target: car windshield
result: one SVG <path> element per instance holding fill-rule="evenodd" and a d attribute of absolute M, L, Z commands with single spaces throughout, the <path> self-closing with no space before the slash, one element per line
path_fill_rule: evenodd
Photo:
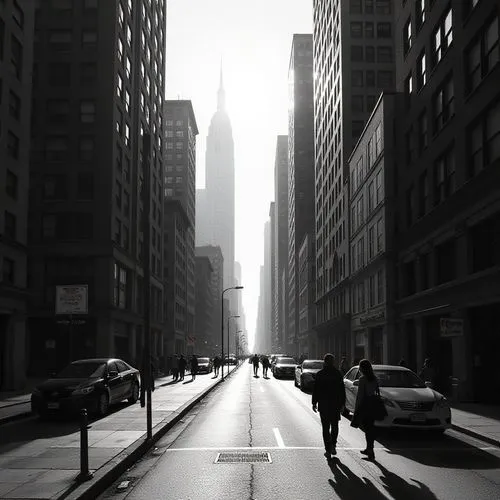
<path fill-rule="evenodd" d="M 423 381 L 413 372 L 409 370 L 398 370 L 382 369 L 373 371 L 378 379 L 380 387 L 409 388 L 422 388 L 426 387 Z"/>
<path fill-rule="evenodd" d="M 293 358 L 289 357 L 280 357 L 279 359 L 278 357 L 277 363 L 284 364 L 295 364 L 295 360 Z"/>
<path fill-rule="evenodd" d="M 209 358 L 207 357 L 200 357 L 202 358 L 198 358 L 198 362 L 201 363 L 209 363 Z"/>
<path fill-rule="evenodd" d="M 106 364 L 102 362 L 87 362 L 85 363 L 72 363 L 65 367 L 57 376 L 57 378 L 96 378 L 104 376 L 105 368 Z"/>
<path fill-rule="evenodd" d="M 323 361 L 304 361 L 303 364 L 303 369 L 322 369 L 323 367 Z"/>

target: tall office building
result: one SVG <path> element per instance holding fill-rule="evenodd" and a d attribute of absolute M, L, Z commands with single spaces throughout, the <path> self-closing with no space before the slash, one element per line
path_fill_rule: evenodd
<path fill-rule="evenodd" d="M 404 93 L 406 105 L 398 126 L 404 151 L 398 163 L 397 227 L 399 284 L 397 307 L 400 313 L 401 352 L 413 367 L 420 367 L 425 357 L 431 357 L 438 366 L 437 389 L 446 392 L 451 391 L 450 376 L 460 379 L 459 398 L 491 403 L 500 401 L 499 393 L 490 389 L 500 385 L 496 356 L 500 349 L 500 322 L 498 314 L 500 303 L 500 82 L 499 3 L 493 1 L 425 2 L 413 1 L 396 2 L 396 33 L 403 43 L 397 58 L 397 89 Z"/>
<path fill-rule="evenodd" d="M 287 352 L 299 355 L 308 351 L 308 337 L 313 335 L 311 316 L 302 314 L 301 324 L 299 298 L 300 293 L 299 274 L 299 253 L 305 239 L 311 240 L 314 229 L 314 121 L 313 98 L 313 51 L 311 34 L 294 34 L 292 44 L 289 69 L 288 166 L 288 271 L 289 315 L 287 337 Z M 314 244 L 309 246 L 309 253 L 314 252 Z M 304 294 L 303 299 L 309 300 L 309 294 Z"/>
<path fill-rule="evenodd" d="M 276 352 L 277 322 L 277 304 L 275 298 L 276 294 L 275 289 L 276 284 L 275 279 L 276 246 L 276 238 L 275 234 L 276 228 L 276 224 L 275 220 L 276 214 L 276 204 L 273 200 L 270 204 L 269 218 L 270 216 L 270 256 L 269 269 L 270 291 L 269 300 L 270 306 L 270 314 L 269 323 L 271 339 L 270 343 L 272 352 Z"/>
<path fill-rule="evenodd" d="M 198 130 L 191 100 L 166 100 L 164 107 L 164 132 L 165 136 L 164 163 L 164 200 L 165 206 L 163 239 L 164 247 L 164 270 L 166 306 L 168 311 L 165 322 L 167 336 L 164 340 L 167 347 L 167 356 L 186 351 L 186 336 L 193 337 L 195 328 L 195 224 L 196 220 L 195 203 L 196 163 L 196 138 Z M 197 345 L 190 340 L 189 347 L 196 349 Z M 179 202 L 180 206 L 175 208 L 175 202 Z"/>
<path fill-rule="evenodd" d="M 195 313 L 195 327 L 194 331 L 196 346 L 195 352 L 198 354 L 211 357 L 220 354 L 216 351 L 211 334 L 213 331 L 214 305 L 213 307 L 214 299 L 211 288 L 211 282 L 213 270 L 209 256 L 195 256 L 196 268 L 196 283 L 195 292 L 196 298 Z"/>
<path fill-rule="evenodd" d="M 162 256 L 163 206 L 163 128 L 162 119 L 164 94 L 166 1 L 134 1 L 118 0 L 113 2 L 80 1 L 38 2 L 35 14 L 35 36 L 37 40 L 33 70 L 34 79 L 31 157 L 31 181 L 29 230 L 31 295 L 29 350 L 31 373 L 43 375 L 77 357 L 114 356 L 136 363 L 141 360 L 143 341 L 143 264 L 145 251 L 151 252 L 151 330 L 153 356 L 162 357 L 163 302 Z M 56 301 L 56 288 L 64 293 L 63 298 L 73 290 L 69 285 L 85 285 L 88 290 L 87 302 L 83 286 L 74 298 L 82 308 L 78 314 L 55 315 L 70 301 Z M 151 185 L 150 226 L 151 242 L 144 242 L 142 225 L 144 181 Z M 144 179 L 142 162 L 150 157 L 150 179 Z M 149 155 L 145 148 L 148 134 L 151 138 Z M 85 301 L 89 309 L 85 315 Z"/>
<path fill-rule="evenodd" d="M 285 352 L 286 340 L 286 333 L 288 325 L 288 301 L 283 299 L 283 295 L 287 290 L 288 262 L 288 135 L 279 135 L 277 138 L 274 173 L 274 181 L 275 215 L 274 219 L 275 227 L 274 233 L 275 241 L 275 257 L 273 273 L 274 280 L 275 325 L 275 337 L 273 344 L 277 352 Z"/>
<path fill-rule="evenodd" d="M 7 0 L 0 3 L 0 223 L 0 390 L 20 389 L 24 386 L 26 374 L 26 365 L 27 259 L 26 255 L 28 210 L 30 127 L 34 25 L 34 2 L 27 0 Z"/>
<path fill-rule="evenodd" d="M 390 0 L 365 1 L 355 0 L 348 3 L 338 0 L 313 0 L 314 94 L 315 165 L 316 271 L 316 328 L 321 351 L 349 352 L 351 339 L 349 312 L 349 244 L 348 237 L 349 212 L 347 160 L 382 90 L 394 88 L 394 77 L 393 6 L 397 3 Z"/>
<path fill-rule="evenodd" d="M 217 101 L 217 110 L 210 123 L 206 146 L 205 202 L 204 211 L 206 218 L 199 218 L 200 225 L 199 232 L 207 237 L 206 241 L 199 239 L 197 245 L 216 245 L 221 247 L 224 259 L 224 288 L 234 286 L 235 238 L 235 181 L 234 158 L 234 147 L 231 124 L 226 110 L 225 99 L 225 94 L 221 67 L 220 80 Z"/>

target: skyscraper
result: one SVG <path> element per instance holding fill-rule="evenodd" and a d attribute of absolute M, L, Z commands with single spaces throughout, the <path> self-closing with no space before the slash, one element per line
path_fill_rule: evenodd
<path fill-rule="evenodd" d="M 207 241 L 198 240 L 197 245 L 215 245 L 220 246 L 224 259 L 224 288 L 234 286 L 235 238 L 235 181 L 234 158 L 234 147 L 231 124 L 226 110 L 222 71 L 221 67 L 219 87 L 217 98 L 217 110 L 213 116 L 209 127 L 206 148 L 205 204 L 204 209 L 207 218 L 198 218 L 198 222 L 205 227 L 200 228 L 200 233 L 206 236 Z"/>
<path fill-rule="evenodd" d="M 349 313 L 349 250 L 348 246 L 349 200 L 347 160 L 382 90 L 392 90 L 394 86 L 394 27 L 392 7 L 396 2 L 385 0 L 374 2 L 353 1 L 348 3 L 337 0 L 314 0 L 313 9 L 315 169 L 316 267 L 316 328 L 321 351 L 349 352 L 351 339 Z"/>
<path fill-rule="evenodd" d="M 164 92 L 166 1 L 119 1 L 110 2 L 36 2 L 35 24 L 38 41 L 34 61 L 34 75 L 31 161 L 32 191 L 30 197 L 30 265 L 32 304 L 30 315 L 30 368 L 33 374 L 46 375 L 48 369 L 56 369 L 72 358 L 113 355 L 137 363 L 142 355 L 144 255 L 150 251 L 151 273 L 151 326 L 153 355 L 162 356 L 163 306 L 162 260 L 163 176 L 163 126 L 162 119 Z M 88 314 L 56 316 L 56 288 L 61 285 L 88 285 Z M 142 214 L 144 207 L 144 181 L 151 185 L 150 225 L 151 242 L 144 242 Z M 149 133 L 151 138 L 150 179 L 144 179 L 143 162 L 147 157 L 143 139 Z"/>
<path fill-rule="evenodd" d="M 9 390 L 22 388 L 25 381 L 26 371 L 25 354 L 26 350 L 27 270 L 27 233 L 28 211 L 30 125 L 34 21 L 34 2 L 27 0 L 15 2 L 2 2 L 0 13 L 0 219 L 0 390 Z"/>

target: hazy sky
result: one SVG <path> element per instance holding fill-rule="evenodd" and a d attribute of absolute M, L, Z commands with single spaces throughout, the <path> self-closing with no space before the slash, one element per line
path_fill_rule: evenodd
<path fill-rule="evenodd" d="M 242 293 L 251 348 L 255 329 L 260 284 L 259 280 L 260 266 L 263 262 L 263 238 L 264 224 L 269 215 L 269 203 L 274 200 L 274 159 L 277 134 L 287 134 L 287 75 L 292 37 L 293 33 L 312 33 L 312 0 L 167 0 L 167 40 L 166 97 L 172 99 L 179 98 L 192 100 L 199 130 L 197 154 L 197 187 L 204 187 L 206 137 L 210 120 L 216 108 L 216 94 L 218 86 L 220 61 L 222 56 L 228 113 L 232 123 L 235 147 L 236 203 L 236 259 L 241 263 L 243 291 L 229 293 Z"/>

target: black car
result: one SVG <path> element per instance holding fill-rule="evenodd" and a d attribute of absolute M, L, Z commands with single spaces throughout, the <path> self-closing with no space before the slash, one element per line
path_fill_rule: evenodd
<path fill-rule="evenodd" d="M 56 376 L 45 381 L 36 387 L 31 396 L 32 411 L 41 416 L 45 416 L 52 412 L 59 412 L 74 413 L 85 407 L 90 412 L 102 416 L 107 413 L 110 404 L 118 403 L 126 399 L 132 403 L 138 402 L 140 391 L 140 372 L 122 360 L 113 358 L 100 358 L 74 361 L 68 365 Z"/>
<path fill-rule="evenodd" d="M 212 361 L 207 357 L 199 357 L 198 360 L 198 374 L 205 373 L 209 374 L 212 370 Z"/>

